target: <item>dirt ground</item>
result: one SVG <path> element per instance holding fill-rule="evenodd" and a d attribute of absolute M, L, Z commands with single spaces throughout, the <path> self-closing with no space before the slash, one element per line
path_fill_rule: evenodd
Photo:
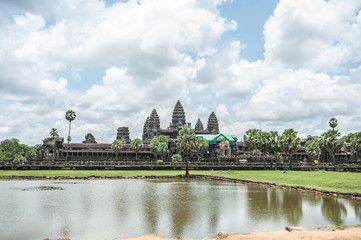
<path fill-rule="evenodd" d="M 277 231 L 271 232 L 261 232 L 245 234 L 227 233 L 219 233 L 216 238 L 211 239 L 214 240 L 255 240 L 253 239 L 262 240 L 325 240 L 361 240 L 361 227 L 349 227 L 344 229 L 324 228 L 316 230 L 311 231 L 307 230 L 298 231 L 294 230 L 290 232 L 286 230 Z M 148 235 L 139 237 L 126 239 L 112 239 L 115 240 L 170 240 L 172 239 L 162 238 L 155 235 Z M 211 240 L 206 238 L 203 240 Z"/>

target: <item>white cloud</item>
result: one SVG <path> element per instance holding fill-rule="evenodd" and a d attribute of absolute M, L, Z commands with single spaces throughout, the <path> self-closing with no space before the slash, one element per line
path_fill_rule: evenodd
<path fill-rule="evenodd" d="M 352 61 L 360 61 L 361 53 L 361 43 L 357 39 L 361 39 L 361 1 L 339 1 L 333 0 L 329 1 L 319 0 L 293 1 L 281 0 L 273 14 L 266 23 L 264 32 L 265 40 L 265 58 L 269 61 L 278 61 L 289 67 L 296 68 L 303 68 L 312 69 L 318 71 L 336 71 L 340 70 L 342 64 Z"/>
<path fill-rule="evenodd" d="M 222 133 L 242 135 L 247 129 L 255 127 L 282 132 L 286 128 L 295 128 L 304 136 L 319 132 L 326 127 L 324 119 L 335 116 L 339 119 L 341 131 L 354 131 L 360 128 L 355 122 L 361 115 L 358 101 L 361 88 L 361 1 L 324 1 L 320 0 L 290 1 L 281 0 L 274 12 L 264 26 L 265 58 L 252 62 L 242 58 L 242 51 L 245 47 L 238 38 L 228 43 L 218 44 L 225 32 L 235 29 L 238 24 L 220 15 L 218 7 L 223 1 L 186 0 L 180 1 L 155 1 L 151 0 L 119 2 L 107 8 L 102 0 L 78 1 L 65 0 L 39 3 L 34 1 L 4 1 L 4 5 L 9 11 L 0 10 L 0 84 L 1 100 L 7 102 L 0 120 L 0 132 L 3 138 L 17 137 L 30 144 L 38 143 L 46 136 L 52 127 L 56 127 L 63 137 L 67 134 L 67 122 L 64 118 L 65 110 L 72 109 L 78 113 L 72 129 L 73 141 L 80 142 L 87 132 L 92 132 L 98 142 L 111 142 L 115 137 L 117 127 L 128 126 L 132 138 L 141 136 L 144 121 L 153 108 L 157 108 L 163 129 L 168 126 L 176 99 L 181 99 L 182 103 L 192 107 L 186 108 L 187 121 L 194 123 L 200 117 L 205 128 L 211 111 L 216 111 Z M 80 70 L 95 66 L 105 68 L 105 74 L 101 80 L 87 89 L 72 90 L 72 83 L 86 80 L 81 78 Z M 61 76 L 60 72 L 70 70 L 70 74 Z M 219 49 L 218 45 L 227 47 Z"/>
<path fill-rule="evenodd" d="M 199 59 L 192 59 L 189 54 L 206 56 L 215 51 L 215 44 L 221 37 L 224 32 L 235 28 L 236 22 L 229 22 L 220 16 L 217 9 L 218 1 L 210 2 L 188 0 L 175 2 L 146 0 L 141 2 L 133 0 L 116 3 L 107 8 L 102 1 L 90 1 L 56 1 L 49 5 L 46 1 L 40 5 L 32 1 L 20 1 L 17 5 L 7 0 L 3 6 L 7 8 L 8 15 L 1 13 L 0 36 L 0 78 L 2 98 L 9 103 L 6 108 L 5 113 L 8 117 L 2 121 L 4 137 L 18 136 L 29 143 L 36 143 L 46 135 L 51 127 L 57 127 L 61 135 L 66 135 L 67 124 L 62 113 L 71 108 L 78 113 L 72 131 L 73 141 L 80 141 L 86 133 L 82 131 L 94 131 L 95 138 L 102 141 L 113 139 L 117 126 L 129 126 L 132 135 L 140 136 L 145 118 L 155 106 L 164 118 L 169 117 L 169 112 L 161 109 L 171 106 L 178 98 L 186 99 L 200 63 Z M 107 68 L 102 84 L 94 85 L 88 89 L 76 91 L 68 88 L 74 80 L 64 76 L 55 77 L 54 73 L 60 70 L 72 69 L 70 77 L 79 79 L 78 68 L 100 66 Z M 16 128 L 23 125 L 27 130 L 22 132 Z M 35 128 L 37 133 L 30 134 Z M 18 116 L 16 120 L 12 120 L 14 116 Z"/>

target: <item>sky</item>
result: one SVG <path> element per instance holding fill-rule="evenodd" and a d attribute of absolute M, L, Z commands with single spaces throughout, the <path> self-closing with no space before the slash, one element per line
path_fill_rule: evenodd
<path fill-rule="evenodd" d="M 77 117 L 72 123 L 72 142 L 82 142 L 87 133 L 92 133 L 98 142 L 110 143 L 115 139 L 118 127 L 129 127 L 131 139 L 141 138 L 144 122 L 155 107 L 160 118 L 162 128 L 168 128 L 176 101 L 180 100 L 185 110 L 186 120 L 194 125 L 199 117 L 205 127 L 209 116 L 214 111 L 218 119 L 221 133 L 234 134 L 241 140 L 248 129 L 255 128 L 282 133 L 285 129 L 294 128 L 302 138 L 311 135 L 318 135 L 329 129 L 328 120 L 334 116 L 339 122 L 337 129 L 344 135 L 361 130 L 361 0 L 305 0 L 301 1 L 281 0 L 181 0 L 176 1 L 156 0 L 103 1 L 99 0 L 0 0 L 0 140 L 15 138 L 28 145 L 41 144 L 43 139 L 49 136 L 50 128 L 56 128 L 60 136 L 66 139 L 68 132 L 68 123 L 65 119 L 65 112 L 70 109 L 76 112 Z"/>

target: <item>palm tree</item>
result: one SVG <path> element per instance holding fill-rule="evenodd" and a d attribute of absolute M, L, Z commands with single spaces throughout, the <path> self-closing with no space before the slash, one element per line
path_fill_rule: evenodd
<path fill-rule="evenodd" d="M 310 137 L 310 139 L 306 142 L 305 146 L 305 150 L 308 156 L 311 161 L 317 160 L 319 159 L 321 154 L 320 139 L 317 137 Z"/>
<path fill-rule="evenodd" d="M 50 131 L 50 135 L 54 138 L 57 137 L 59 137 L 59 136 L 58 132 L 56 128 L 52 128 Z"/>
<path fill-rule="evenodd" d="M 361 132 L 358 132 L 354 134 L 354 136 L 351 141 L 351 145 L 356 154 L 356 157 L 358 157 L 358 156 L 361 152 Z"/>
<path fill-rule="evenodd" d="M 336 118 L 332 118 L 329 120 L 329 124 L 330 126 L 333 130 L 337 127 L 338 123 L 337 119 Z"/>
<path fill-rule="evenodd" d="M 209 147 L 209 145 L 208 141 L 203 138 L 199 138 L 197 139 L 196 139 L 195 143 L 195 147 L 198 153 L 201 154 L 207 151 Z"/>
<path fill-rule="evenodd" d="M 121 151 L 123 146 L 122 147 L 122 143 L 121 140 L 114 140 L 111 146 L 112 151 L 113 150 L 116 155 L 116 159 L 117 161 L 117 156 L 120 151 Z"/>
<path fill-rule="evenodd" d="M 186 176 L 189 176 L 189 160 L 191 152 L 195 149 L 195 135 L 194 130 L 188 127 L 184 127 L 179 131 L 177 141 L 178 139 L 177 147 L 181 153 L 182 152 L 185 156 L 189 155 L 186 158 Z"/>
<path fill-rule="evenodd" d="M 258 136 L 260 145 L 260 149 L 262 156 L 264 168 L 265 171 L 266 169 L 266 153 L 268 152 L 270 139 L 270 133 L 262 131 L 261 131 Z"/>
<path fill-rule="evenodd" d="M 157 137 L 152 139 L 150 145 L 150 149 L 157 158 L 157 155 L 161 156 L 163 159 L 168 153 L 168 142 L 165 136 L 163 135 L 161 135 Z"/>
<path fill-rule="evenodd" d="M 70 132 L 71 128 L 71 121 L 73 121 L 76 117 L 76 113 L 72 110 L 68 110 L 65 115 L 66 120 L 70 121 L 69 122 L 69 131 L 67 139 L 68 143 L 68 147 L 69 147 L 69 143 L 71 140 Z M 68 153 L 67 151 L 66 157 L 68 160 Z"/>
<path fill-rule="evenodd" d="M 246 133 L 243 138 L 246 145 L 252 149 L 253 149 L 253 154 L 257 154 L 257 157 L 260 151 L 261 145 L 261 132 L 263 132 L 259 129 L 248 129 L 246 132 Z"/>
<path fill-rule="evenodd" d="M 280 145 L 281 151 L 285 152 L 288 155 L 290 170 L 292 170 L 292 163 L 291 154 L 297 151 L 300 145 L 301 139 L 298 137 L 297 136 L 298 132 L 293 129 L 286 129 L 282 134 L 279 139 L 280 139 Z"/>
<path fill-rule="evenodd" d="M 341 136 L 341 133 L 337 130 L 328 130 L 328 131 L 321 134 L 321 147 L 326 150 L 333 160 L 333 164 L 335 165 L 336 164 L 335 153 L 341 150 L 342 147 L 344 143 L 343 138 L 339 139 L 337 138 Z"/>
<path fill-rule="evenodd" d="M 267 147 L 267 150 L 268 152 L 272 157 L 270 165 L 270 169 L 272 170 L 272 166 L 273 160 L 277 158 L 280 154 L 279 155 L 280 149 L 279 135 L 277 131 L 270 131 L 269 135 L 269 139 Z M 276 167 L 277 169 L 277 164 Z"/>
<path fill-rule="evenodd" d="M 136 160 L 137 158 L 137 153 L 141 150 L 143 149 L 143 142 L 138 138 L 134 139 L 131 143 L 131 146 L 134 151 L 135 151 L 136 155 Z"/>

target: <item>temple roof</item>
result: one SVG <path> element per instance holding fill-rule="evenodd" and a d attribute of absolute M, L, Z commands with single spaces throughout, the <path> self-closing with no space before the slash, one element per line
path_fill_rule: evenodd
<path fill-rule="evenodd" d="M 219 134 L 215 134 L 217 135 L 212 134 L 196 135 L 196 139 L 201 138 L 203 138 L 208 141 L 209 144 L 215 144 L 220 141 L 224 141 L 225 140 L 233 144 L 238 141 L 236 135 L 225 135 L 221 133 Z"/>

